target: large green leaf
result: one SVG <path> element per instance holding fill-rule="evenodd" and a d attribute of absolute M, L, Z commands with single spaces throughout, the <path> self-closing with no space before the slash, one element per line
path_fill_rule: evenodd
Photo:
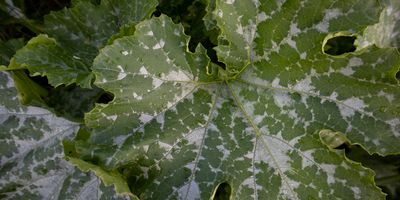
<path fill-rule="evenodd" d="M 110 37 L 119 32 L 119 27 L 130 24 L 134 24 L 149 16 L 154 10 L 157 4 L 157 0 L 145 1 L 128 1 L 104 0 L 97 6 L 87 1 L 83 1 L 76 3 L 73 8 L 51 13 L 45 17 L 45 33 L 48 35 L 40 35 L 33 39 L 21 50 L 15 55 L 17 63 L 23 65 L 30 71 L 31 75 L 36 75 L 47 76 L 49 82 L 52 86 L 67 85 L 74 83 L 85 88 L 89 88 L 93 77 L 91 70 L 92 62 L 98 53 L 98 49 L 102 48 Z"/>
<path fill-rule="evenodd" d="M 374 184 L 372 171 L 346 158 L 342 152 L 333 150 L 332 138 L 338 132 L 343 133 L 347 140 L 363 145 L 370 153 L 388 154 L 400 152 L 399 114 L 400 94 L 399 84 L 393 75 L 399 70 L 400 56 L 396 50 L 371 47 L 362 51 L 336 56 L 327 55 L 322 50 L 327 38 L 333 37 L 336 32 L 358 34 L 366 27 L 377 22 L 380 10 L 375 1 L 316 1 L 272 1 L 242 1 L 216 1 L 215 18 L 222 33 L 217 50 L 220 60 L 226 64 L 226 70 L 218 69 L 218 76 L 201 46 L 193 53 L 188 52 L 188 37 L 183 34 L 182 27 L 164 16 L 145 21 L 137 25 L 135 34 L 118 40 L 103 49 L 95 60 L 93 70 L 96 75 L 96 85 L 114 94 L 114 100 L 108 104 L 98 104 L 95 109 L 86 115 L 86 123 L 93 131 L 89 138 L 80 138 L 75 141 L 75 157 L 96 165 L 95 172 L 99 167 L 110 174 L 118 172 L 126 179 L 132 193 L 144 199 L 209 199 L 214 195 L 217 187 L 222 183 L 226 183 L 232 188 L 231 198 L 239 199 L 383 199 L 384 195 Z"/>
<path fill-rule="evenodd" d="M 12 79 L 8 74 L 2 72 L 0 75 L 0 92 L 1 94 L 0 103 L 0 198 L 5 199 L 96 199 L 124 198 L 128 197 L 117 197 L 112 187 L 105 187 L 96 176 L 90 173 L 84 173 L 70 165 L 64 158 L 61 140 L 71 138 L 80 126 L 77 124 L 58 117 L 46 110 L 35 107 L 20 106 L 17 99 L 17 96 Z"/>

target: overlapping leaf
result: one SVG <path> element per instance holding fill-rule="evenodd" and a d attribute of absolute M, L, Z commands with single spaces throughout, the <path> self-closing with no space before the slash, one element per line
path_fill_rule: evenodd
<path fill-rule="evenodd" d="M 13 39 L 6 41 L 0 41 L 0 65 L 8 65 L 10 61 L 10 58 L 14 55 L 16 51 L 24 46 L 24 42 L 22 38 L 18 38 L 20 39 Z"/>
<path fill-rule="evenodd" d="M 89 88 L 93 77 L 91 70 L 92 61 L 98 53 L 98 50 L 105 45 L 111 36 L 119 32 L 119 28 L 130 24 L 134 24 L 149 16 L 157 4 L 157 0 L 147 1 L 125 1 L 103 0 L 99 6 L 96 6 L 87 1 L 78 2 L 73 8 L 51 13 L 51 14 L 45 17 L 45 31 L 48 35 L 40 35 L 29 42 L 28 45 L 18 52 L 15 57 L 17 62 L 27 67 L 32 75 L 36 75 L 47 76 L 50 84 L 54 86 L 58 86 L 63 84 L 68 85 L 74 83 L 83 87 Z"/>
<path fill-rule="evenodd" d="M 17 97 L 13 82 L 10 76 L 5 73 L 0 73 L 0 91 L 2 95 L 0 102 L 0 174 L 1 178 L 0 183 L 0 197 L 6 199 L 95 199 L 124 198 L 117 196 L 112 187 L 105 187 L 96 176 L 90 173 L 84 173 L 73 167 L 63 159 L 63 148 L 61 144 L 61 140 L 73 137 L 79 126 L 75 123 L 57 117 L 48 111 L 41 108 L 20 106 Z"/>
<path fill-rule="evenodd" d="M 380 47 L 395 47 L 400 48 L 400 2 L 396 0 L 385 0 L 381 2 L 384 9 L 380 15 L 380 19 L 378 23 L 369 27 L 365 31 L 364 37 L 360 38 L 358 42 L 359 47 L 363 47 L 368 46 L 374 44 Z"/>
<path fill-rule="evenodd" d="M 359 34 L 369 25 L 377 22 L 380 10 L 375 1 L 294 1 L 241 1 L 217 1 L 214 15 L 222 34 L 217 50 L 220 60 L 226 64 L 226 70 L 220 69 L 217 78 L 201 46 L 194 54 L 187 52 L 188 38 L 184 35 L 181 27 L 164 16 L 139 23 L 134 35 L 126 37 L 103 49 L 95 61 L 96 85 L 114 94 L 115 98 L 110 104 L 100 104 L 86 116 L 86 124 L 95 130 L 88 139 L 76 140 L 74 149 L 76 157 L 92 163 L 111 173 L 119 172 L 125 178 L 133 194 L 145 199 L 208 199 L 214 195 L 216 187 L 221 183 L 228 183 L 232 188 L 232 197 L 239 199 L 251 198 L 256 199 L 381 199 L 385 197 L 374 184 L 372 171 L 346 159 L 340 152 L 334 152 L 320 141 L 319 131 L 328 129 L 341 132 L 352 142 L 361 144 L 371 153 L 389 154 L 399 152 L 400 135 L 399 130 L 400 121 L 398 107 L 388 110 L 399 104 L 400 91 L 394 75 L 400 67 L 400 56 L 396 50 L 372 48 L 339 56 L 330 56 L 322 52 L 324 41 L 337 32 Z"/>

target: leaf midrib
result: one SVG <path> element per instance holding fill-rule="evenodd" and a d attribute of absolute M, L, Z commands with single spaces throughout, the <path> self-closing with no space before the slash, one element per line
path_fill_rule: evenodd
<path fill-rule="evenodd" d="M 253 128 L 255 132 L 255 136 L 256 138 L 254 146 L 253 158 L 252 163 L 254 169 L 254 160 L 256 146 L 258 142 L 258 140 L 262 135 L 258 127 L 254 122 L 247 112 L 246 112 L 242 103 L 239 99 L 239 97 L 235 93 L 229 82 L 225 82 L 235 102 L 247 119 Z M 265 147 L 266 152 L 271 156 L 273 162 L 277 168 L 278 173 L 282 178 L 293 197 L 297 198 L 298 200 L 297 196 L 288 182 L 287 177 L 282 171 L 275 157 L 271 151 L 267 143 L 262 139 L 261 140 L 261 141 Z M 258 188 L 254 187 L 255 198 L 257 198 L 257 189 Z M 253 177 L 254 175 L 254 170 L 253 171 Z M 254 183 L 255 181 L 255 176 L 254 178 Z"/>

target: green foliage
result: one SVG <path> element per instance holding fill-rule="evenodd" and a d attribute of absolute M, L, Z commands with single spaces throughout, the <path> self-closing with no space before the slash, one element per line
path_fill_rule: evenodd
<path fill-rule="evenodd" d="M 398 32 L 400 3 L 390 0 L 379 2 L 372 0 L 327 1 L 267 0 L 244 1 L 232 0 L 164 0 L 158 1 L 100 0 L 77 0 L 62 3 L 70 7 L 57 11 L 59 7 L 27 9 L 31 2 L 15 0 L 0 4 L 4 19 L 16 19 L 15 23 L 30 30 L 25 34 L 6 35 L 4 42 L 0 42 L 0 91 L 4 94 L 0 98 L 0 198 L 12 199 L 188 199 L 397 199 L 399 185 L 394 183 L 399 180 L 400 129 L 400 93 L 398 76 L 400 67 L 399 38 Z M 10 13 L 10 3 L 21 15 Z M 22 36 L 26 39 L 9 39 Z"/>

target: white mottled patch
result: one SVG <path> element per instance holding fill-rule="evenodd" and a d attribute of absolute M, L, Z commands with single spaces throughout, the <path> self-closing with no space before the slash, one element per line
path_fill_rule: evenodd
<path fill-rule="evenodd" d="M 244 186 L 248 188 L 251 188 L 251 190 L 254 186 L 254 178 L 252 177 L 248 177 L 250 178 L 246 178 L 240 185 L 240 186 Z"/>
<path fill-rule="evenodd" d="M 340 71 L 340 73 L 346 76 L 349 76 L 355 73 L 355 71 L 350 67 L 344 67 L 346 68 L 342 68 Z"/>
<path fill-rule="evenodd" d="M 393 94 L 390 94 L 385 92 L 381 90 L 380 92 L 379 90 L 378 96 L 381 97 L 385 97 L 391 104 L 393 100 L 394 101 L 395 98 Z"/>
<path fill-rule="evenodd" d="M 281 51 L 280 50 L 280 46 L 274 41 L 271 41 L 272 45 L 272 51 L 277 52 Z"/>
<path fill-rule="evenodd" d="M 236 33 L 240 34 L 241 35 L 245 34 L 244 33 L 244 31 L 242 26 L 239 22 L 237 25 Z"/>
<path fill-rule="evenodd" d="M 77 56 L 74 55 L 73 58 L 79 60 L 81 60 L 81 58 Z"/>
<path fill-rule="evenodd" d="M 114 144 L 119 146 L 122 145 L 129 136 L 130 135 L 120 135 L 118 136 L 114 138 L 113 137 L 113 142 Z"/>
<path fill-rule="evenodd" d="M 232 4 L 236 1 L 234 0 L 226 0 L 225 2 L 228 4 Z"/>
<path fill-rule="evenodd" d="M 361 199 L 361 192 L 360 188 L 354 186 L 349 188 L 353 191 L 354 197 L 354 199 Z"/>
<path fill-rule="evenodd" d="M 167 143 L 162 142 L 158 141 L 157 143 L 159 146 L 161 148 L 167 151 L 170 151 L 168 150 L 172 149 L 173 146 Z"/>
<path fill-rule="evenodd" d="M 200 199 L 200 189 L 198 183 L 193 180 L 189 183 L 185 184 L 185 185 L 178 189 L 179 199 Z"/>
<path fill-rule="evenodd" d="M 147 32 L 146 35 L 149 36 L 154 36 L 153 30 L 152 32 L 151 30 Z"/>
<path fill-rule="evenodd" d="M 143 145 L 142 147 L 145 152 L 148 152 L 149 146 L 150 145 Z"/>
<path fill-rule="evenodd" d="M 379 146 L 380 144 L 380 140 L 378 139 L 373 139 L 372 141 L 375 145 Z"/>
<path fill-rule="evenodd" d="M 197 147 L 199 147 L 201 145 L 202 139 L 204 135 L 205 131 L 205 128 L 199 128 L 194 130 L 186 137 L 186 141 L 187 140 L 189 145 L 192 144 L 193 144 Z"/>
<path fill-rule="evenodd" d="M 120 52 L 125 56 L 129 54 L 129 52 L 125 50 L 125 51 Z"/>
<path fill-rule="evenodd" d="M 225 160 L 229 157 L 230 153 L 231 152 L 222 145 L 217 145 L 216 147 L 223 155 L 221 159 L 221 160 Z"/>
<path fill-rule="evenodd" d="M 298 121 L 299 120 L 298 115 L 296 111 L 297 110 L 292 109 L 294 110 L 291 110 L 287 113 L 290 118 L 295 120 Z"/>
<path fill-rule="evenodd" d="M 351 67 L 360 66 L 364 64 L 362 59 L 357 57 L 353 57 L 349 60 L 348 65 L 349 66 Z"/>
<path fill-rule="evenodd" d="M 278 91 L 275 91 L 273 96 L 275 104 L 279 107 L 282 108 L 285 106 L 289 106 L 292 105 L 293 101 L 290 96 L 286 93 Z"/>
<path fill-rule="evenodd" d="M 154 50 L 163 48 L 165 44 L 165 41 L 162 39 L 160 39 L 160 40 L 157 44 L 152 47 L 153 50 L 154 48 Z"/>
<path fill-rule="evenodd" d="M 162 73 L 162 78 L 163 80 L 174 81 L 190 81 L 192 80 L 190 76 L 189 78 L 188 75 L 187 75 L 181 70 L 177 71 L 170 71 L 167 75 L 163 74 Z"/>
<path fill-rule="evenodd" d="M 140 115 L 139 120 L 140 120 L 142 124 L 144 124 L 148 122 L 154 118 L 154 116 L 147 114 L 144 113 Z"/>
<path fill-rule="evenodd" d="M 298 50 L 297 49 L 297 45 L 295 41 L 290 38 L 289 37 L 286 41 L 288 45 L 294 49 Z"/>
<path fill-rule="evenodd" d="M 6 76 L 7 78 L 6 88 L 10 88 L 14 87 L 14 80 L 11 78 L 12 77 L 8 75 Z"/>
<path fill-rule="evenodd" d="M 162 80 L 157 78 L 153 78 L 152 80 L 152 84 L 154 88 L 157 88 L 164 83 L 163 82 Z"/>
<path fill-rule="evenodd" d="M 255 161 L 258 162 L 262 161 L 266 164 L 273 168 L 277 169 L 278 168 L 283 172 L 287 171 L 285 170 L 289 170 L 291 169 L 284 166 L 288 166 L 291 159 L 288 155 L 288 153 L 292 150 L 291 147 L 279 140 L 275 138 L 264 136 L 262 136 L 258 142 L 256 152 Z M 271 151 L 269 152 L 267 151 L 267 147 Z M 271 159 L 271 156 L 273 156 L 274 160 Z"/>
<path fill-rule="evenodd" d="M 105 117 L 109 120 L 116 121 L 117 117 L 117 115 L 113 115 Z"/>
<path fill-rule="evenodd" d="M 297 82 L 294 87 L 294 90 L 298 91 L 309 92 L 313 91 L 315 88 L 312 84 L 310 78 L 306 78 L 304 79 L 303 79 Z"/>
<path fill-rule="evenodd" d="M 300 58 L 304 60 L 305 58 L 306 60 L 307 55 L 307 54 L 308 53 L 304 52 L 300 54 Z"/>
<path fill-rule="evenodd" d="M 393 133 L 395 137 L 400 137 L 400 118 L 393 118 L 395 119 L 387 120 L 386 123 L 390 125 Z"/>
<path fill-rule="evenodd" d="M 303 155 L 302 158 L 302 167 L 303 169 L 307 167 L 311 167 L 310 166 L 314 165 L 314 161 L 313 163 L 314 158 L 313 153 L 314 155 L 315 149 L 310 149 L 312 150 L 303 151 L 302 154 Z"/>
<path fill-rule="evenodd" d="M 143 98 L 140 94 L 139 96 L 136 92 L 132 92 L 134 93 L 132 94 L 134 98 L 134 99 L 138 100 L 142 100 Z"/>
<path fill-rule="evenodd" d="M 290 32 L 289 34 L 293 36 L 299 35 L 298 34 L 302 31 L 297 27 L 297 23 L 292 23 L 290 26 Z"/>
<path fill-rule="evenodd" d="M 275 79 L 274 77 L 274 81 L 273 79 L 271 86 L 272 84 L 272 87 L 276 88 L 280 87 L 279 82 L 280 84 L 280 80 L 277 76 Z"/>
<path fill-rule="evenodd" d="M 161 124 L 161 130 L 163 130 L 165 121 L 165 118 L 164 113 L 159 113 L 161 114 L 157 115 L 156 119 L 157 123 Z"/>
<path fill-rule="evenodd" d="M 223 12 L 220 8 L 217 13 L 218 17 L 222 18 L 223 16 Z"/>
<path fill-rule="evenodd" d="M 149 75 L 149 73 L 145 67 L 143 66 L 139 69 L 139 73 L 142 75 Z"/>
<path fill-rule="evenodd" d="M 187 164 L 183 167 L 185 167 L 193 172 L 195 167 L 195 163 L 193 162 L 191 162 Z"/>
<path fill-rule="evenodd" d="M 336 170 L 337 165 L 325 164 L 320 164 L 321 168 L 326 172 L 327 176 L 327 182 L 328 184 L 332 184 L 336 182 L 334 175 Z"/>
<path fill-rule="evenodd" d="M 351 58 L 346 66 L 346 67 L 341 69 L 340 72 L 341 73 L 346 76 L 349 76 L 355 73 L 354 69 L 352 68 L 357 67 L 363 65 L 363 63 L 362 59 L 356 57 L 352 57 L 354 58 Z"/>
<path fill-rule="evenodd" d="M 179 29 L 174 29 L 174 35 L 179 36 L 181 35 L 181 33 Z"/>
<path fill-rule="evenodd" d="M 333 91 L 329 97 L 329 99 L 336 101 L 338 96 L 338 93 L 334 91 L 334 93 Z"/>
<path fill-rule="evenodd" d="M 244 101 L 243 106 L 246 111 L 250 116 L 254 116 L 254 102 L 248 101 Z"/>
<path fill-rule="evenodd" d="M 149 49 L 149 47 L 145 44 L 142 42 L 140 42 L 139 45 L 140 46 L 145 49 Z"/>
<path fill-rule="evenodd" d="M 325 33 L 327 33 L 329 28 L 329 21 L 337 18 L 343 14 L 340 9 L 334 8 L 336 9 L 329 9 L 325 10 L 325 14 L 323 20 L 319 23 L 316 25 L 316 29 L 320 32 Z"/>
<path fill-rule="evenodd" d="M 117 75 L 117 80 L 120 80 L 126 77 L 127 75 L 121 65 L 119 65 L 116 67 L 120 70 L 118 76 Z"/>
<path fill-rule="evenodd" d="M 267 15 L 264 13 L 266 12 L 262 12 L 257 15 L 257 19 L 258 23 L 265 21 L 267 19 Z"/>
<path fill-rule="evenodd" d="M 339 110 L 342 116 L 342 117 L 347 118 L 353 117 L 355 113 L 355 111 L 363 111 L 363 109 L 367 107 L 364 102 L 364 101 L 356 97 L 352 97 L 345 100 L 340 104 L 338 104 Z"/>

